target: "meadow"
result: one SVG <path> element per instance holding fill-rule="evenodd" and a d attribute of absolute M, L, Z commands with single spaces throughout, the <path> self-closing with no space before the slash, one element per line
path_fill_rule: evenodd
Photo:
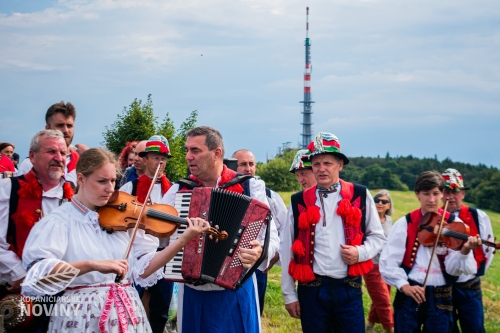
<path fill-rule="evenodd" d="M 281 274 L 281 268 L 275 265 L 269 273 L 265 307 L 262 319 L 263 332 L 268 333 L 290 333 L 301 332 L 301 328 L 300 321 L 289 316 L 285 308 L 280 286 Z M 483 300 L 485 312 L 485 324 L 487 332 L 500 332 L 500 259 L 494 258 L 493 262 L 486 274 L 482 279 Z M 394 208 L 393 222 L 418 207 L 418 202 L 413 192 L 405 191 L 391 191 Z M 485 211 L 490 217 L 495 235 L 500 235 L 500 214 L 485 209 Z M 364 286 L 363 287 L 363 301 L 366 319 L 371 302 Z M 287 205 L 289 204 L 291 192 L 282 192 L 280 194 Z M 385 332 L 380 325 L 376 325 L 373 332 Z M 392 287 L 392 293 L 394 298 L 395 291 Z"/>

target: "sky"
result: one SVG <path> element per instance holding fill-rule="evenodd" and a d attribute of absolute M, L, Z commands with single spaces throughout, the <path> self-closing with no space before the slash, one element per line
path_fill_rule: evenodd
<path fill-rule="evenodd" d="M 198 124 L 216 127 L 223 134 L 227 156 L 237 149 L 245 148 L 254 151 L 258 162 L 274 156 L 283 142 L 291 142 L 295 147 L 301 139 L 304 57 L 306 6 L 311 7 L 309 16 L 312 65 L 313 132 L 332 132 L 339 138 L 342 152 L 349 156 L 405 156 L 450 158 L 454 161 L 500 167 L 500 156 L 497 145 L 500 140 L 500 7 L 497 0 L 472 1 L 456 0 L 429 1 L 369 0 L 169 0 L 98 0 L 0 0 L 0 141 L 12 141 L 22 158 L 27 155 L 31 136 L 45 126 L 44 115 L 49 106 L 61 100 L 72 102 L 77 110 L 74 143 L 84 143 L 92 147 L 101 146 L 103 132 L 135 98 L 145 101 L 151 93 L 155 114 L 161 119 L 168 113 L 177 126 L 195 109 L 199 111 Z"/>

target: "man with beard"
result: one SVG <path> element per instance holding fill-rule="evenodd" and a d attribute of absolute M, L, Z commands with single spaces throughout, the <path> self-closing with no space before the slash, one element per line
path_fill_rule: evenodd
<path fill-rule="evenodd" d="M 0 294 L 8 292 L 14 293 L 20 291 L 20 286 L 26 274 L 21 260 L 23 249 L 31 228 L 44 216 L 73 196 L 73 190 L 71 185 L 63 176 L 66 162 L 67 146 L 63 133 L 57 130 L 41 130 L 31 139 L 29 158 L 33 166 L 29 172 L 20 176 L 0 180 L 0 282 L 9 286 L 0 288 Z"/>
<path fill-rule="evenodd" d="M 75 169 L 79 156 L 79 154 L 69 148 L 74 136 L 74 122 L 76 118 L 76 111 L 74 107 L 70 102 L 67 103 L 61 102 L 54 104 L 47 110 L 45 118 L 46 122 L 45 130 L 58 130 L 62 132 L 67 148 L 66 163 L 66 167 L 64 171 L 65 179 L 73 184 L 74 188 L 76 184 L 76 173 Z M 28 173 L 33 166 L 31 158 L 27 158 L 21 165 L 19 168 L 18 175 L 22 175 Z"/>
<path fill-rule="evenodd" d="M 214 284 L 209 283 L 199 286 L 179 284 L 179 329 L 185 332 L 192 332 L 225 333 L 240 332 L 255 333 L 260 332 L 260 320 L 256 294 L 255 278 L 249 279 L 237 290 L 226 290 Z M 176 193 L 181 190 L 188 191 L 198 186 L 221 188 L 238 193 L 248 195 L 262 202 L 266 202 L 265 186 L 262 181 L 238 175 L 223 164 L 224 150 L 224 144 L 221 134 L 215 129 L 204 125 L 190 130 L 186 133 L 187 139 L 185 144 L 186 158 L 191 175 L 187 178 L 173 185 L 163 198 L 162 203 L 175 205 Z M 246 268 L 252 267 L 262 255 L 262 247 L 260 241 L 256 239 L 250 242 L 251 249 L 241 248 L 238 257 Z M 274 223 L 271 219 L 269 226 L 271 234 L 266 265 L 279 249 L 279 237 Z"/>
<path fill-rule="evenodd" d="M 271 209 L 272 215 L 278 231 L 278 234 L 281 235 L 284 229 L 287 215 L 287 209 L 280 195 L 266 187 L 266 191 L 267 201 Z M 271 269 L 273 265 L 279 263 L 279 252 L 277 252 L 268 265 L 264 262 L 255 272 L 257 281 L 259 301 L 260 311 L 260 315 L 262 315 L 264 307 L 266 288 L 267 290 L 267 272 Z M 233 153 L 232 157 L 237 159 L 238 163 L 237 172 L 254 177 L 256 172 L 256 163 L 254 154 L 250 151 L 245 149 L 241 149 Z"/>

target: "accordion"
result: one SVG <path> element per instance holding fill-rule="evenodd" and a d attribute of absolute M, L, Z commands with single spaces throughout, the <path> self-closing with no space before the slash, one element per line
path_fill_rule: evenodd
<path fill-rule="evenodd" d="M 212 283 L 227 289 L 236 289 L 248 279 L 267 256 L 270 228 L 270 211 L 267 205 L 247 196 L 224 190 L 205 187 L 199 187 L 190 192 L 177 192 L 175 205 L 180 217 L 201 218 L 211 223 L 212 226 L 228 234 L 228 238 L 224 240 L 217 240 L 204 233 L 192 239 L 184 248 L 166 267 L 166 279 L 170 280 L 198 285 L 206 283 Z M 255 239 L 263 240 L 263 252 L 258 261 L 249 269 L 244 268 L 238 257 L 241 248 L 251 248 L 250 242 Z M 171 240 L 179 237 L 184 231 L 186 227 L 181 227 L 171 236 Z"/>

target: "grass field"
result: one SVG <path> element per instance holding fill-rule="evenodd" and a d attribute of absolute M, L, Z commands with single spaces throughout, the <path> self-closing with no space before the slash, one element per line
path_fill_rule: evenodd
<path fill-rule="evenodd" d="M 281 268 L 275 266 L 269 273 L 265 307 L 262 322 L 263 332 L 268 333 L 288 333 L 301 332 L 300 321 L 290 317 L 285 309 L 280 287 L 281 273 Z M 486 332 L 500 332 L 500 259 L 496 258 L 482 280 L 483 298 L 485 312 Z M 395 221 L 409 212 L 418 207 L 418 202 L 413 192 L 391 191 L 394 208 L 393 220 Z M 490 217 L 495 235 L 500 235 L 500 214 L 485 210 Z M 366 318 L 371 303 L 365 288 L 363 286 L 363 300 Z M 289 204 L 291 193 L 285 192 L 280 194 L 287 205 Z M 383 332 L 382 327 L 378 324 L 373 332 Z M 392 288 L 393 292 L 394 297 L 394 288 Z"/>

